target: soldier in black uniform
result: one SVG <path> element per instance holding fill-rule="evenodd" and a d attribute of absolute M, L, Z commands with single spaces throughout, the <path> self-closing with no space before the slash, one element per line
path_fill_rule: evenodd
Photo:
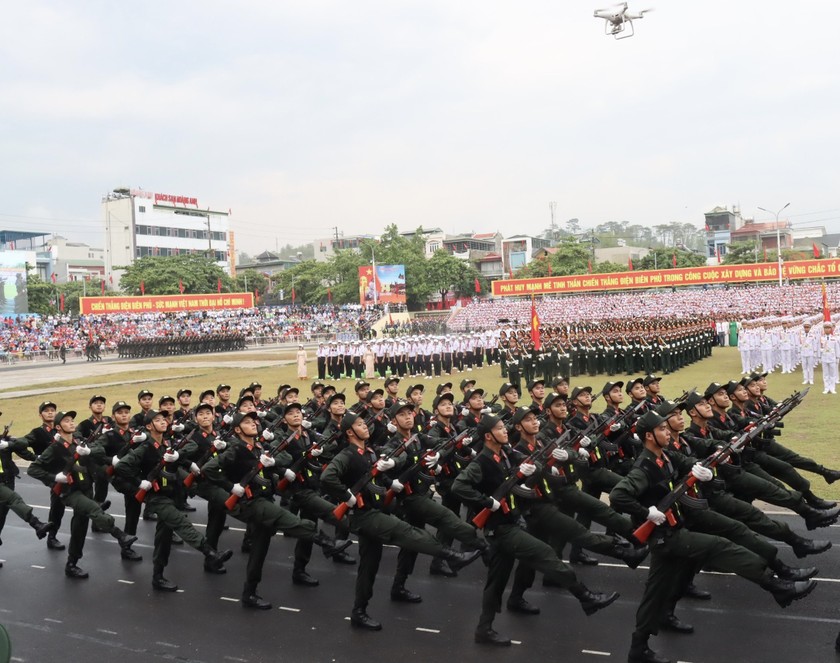
<path fill-rule="evenodd" d="M 92 413 L 90 417 L 80 422 L 77 429 L 79 435 L 84 439 L 88 439 L 98 428 L 102 431 L 111 428 L 113 424 L 113 418 L 103 415 L 107 401 L 104 395 L 94 395 L 89 400 L 89 407 Z M 94 481 L 94 489 L 93 498 L 105 511 L 109 508 L 110 502 L 106 503 L 107 499 L 109 482 L 104 466 L 99 466 Z M 96 533 L 99 529 L 94 525 L 91 530 Z M 106 450 L 106 454 L 109 459 L 111 455 Z"/>
<path fill-rule="evenodd" d="M 143 389 L 138 394 L 138 403 L 140 407 L 140 411 L 134 414 L 130 421 L 130 426 L 135 430 L 145 429 L 145 419 L 146 415 L 152 408 L 154 395 L 150 390 Z"/>

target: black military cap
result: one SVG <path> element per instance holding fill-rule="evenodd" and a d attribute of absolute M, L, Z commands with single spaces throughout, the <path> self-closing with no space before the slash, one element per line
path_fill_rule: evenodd
<path fill-rule="evenodd" d="M 343 432 L 347 432 L 360 417 L 356 414 L 351 412 L 347 412 L 342 419 L 340 425 L 340 430 Z"/>
<path fill-rule="evenodd" d="M 391 376 L 385 380 L 384 385 L 386 388 L 389 384 L 394 383 L 398 383 L 400 382 L 400 378 L 392 375 L 393 376 Z"/>
<path fill-rule="evenodd" d="M 454 396 L 451 392 L 447 392 L 437 395 L 433 402 L 433 409 L 436 410 L 441 402 L 447 400 L 454 404 Z"/>
<path fill-rule="evenodd" d="M 567 405 L 567 401 L 559 394 L 552 392 L 545 398 L 543 402 L 543 406 L 546 410 L 556 401 Z"/>
<path fill-rule="evenodd" d="M 137 397 L 138 401 L 145 396 L 148 396 L 153 397 L 154 395 L 151 391 L 144 389 L 139 392 Z"/>
<path fill-rule="evenodd" d="M 460 388 L 463 392 L 466 388 L 469 384 L 475 384 L 477 380 L 465 378 L 461 380 L 460 384 Z"/>
<path fill-rule="evenodd" d="M 639 377 L 627 382 L 625 386 L 625 392 L 629 395 L 634 385 L 639 384 L 644 384 L 644 377 Z"/>
<path fill-rule="evenodd" d="M 54 422 L 57 426 L 64 419 L 69 417 L 70 418 L 75 419 L 77 415 L 76 411 L 71 410 L 69 411 L 61 411 L 57 412 L 55 417 Z"/>
<path fill-rule="evenodd" d="M 108 402 L 107 401 L 106 397 L 102 395 L 93 395 L 89 400 L 89 405 L 96 401 L 101 401 L 104 403 Z"/>
<path fill-rule="evenodd" d="M 392 418 L 399 412 L 404 409 L 410 409 L 413 411 L 415 407 L 414 404 L 409 401 L 398 399 L 391 406 L 388 410 L 388 416 Z"/>
<path fill-rule="evenodd" d="M 658 426 L 666 420 L 658 413 L 654 410 L 649 411 L 639 418 L 636 424 L 636 430 L 639 435 L 643 437 L 646 432 L 651 432 Z"/>
<path fill-rule="evenodd" d="M 688 410 L 695 408 L 699 403 L 705 402 L 706 398 L 700 394 L 696 392 L 692 392 L 685 398 L 685 409 Z"/>
<path fill-rule="evenodd" d="M 245 413 L 239 412 L 234 415 L 231 424 L 231 429 L 235 428 L 241 424 L 244 419 L 248 418 L 252 418 L 258 422 L 259 418 L 256 412 L 247 412 Z"/>
<path fill-rule="evenodd" d="M 175 403 L 175 398 L 174 398 L 170 395 L 163 395 L 159 400 L 159 405 L 167 401 L 171 401 L 171 402 Z"/>
<path fill-rule="evenodd" d="M 370 383 L 363 380 L 357 380 L 354 386 L 354 391 L 357 392 L 361 389 L 366 386 L 370 387 Z"/>
<path fill-rule="evenodd" d="M 540 384 L 544 385 L 545 384 L 543 379 L 537 379 L 530 381 L 527 385 L 527 389 L 529 392 L 533 390 L 536 385 Z"/>
<path fill-rule="evenodd" d="M 192 391 L 188 388 L 183 388 L 178 390 L 176 395 L 179 399 L 182 395 L 186 394 L 192 396 Z"/>
<path fill-rule="evenodd" d="M 112 409 L 112 414 L 116 412 L 121 409 L 126 409 L 131 410 L 131 406 L 124 401 L 118 401 L 113 404 Z"/>
<path fill-rule="evenodd" d="M 525 417 L 530 414 L 537 414 L 537 410 L 531 407 L 518 407 L 514 413 L 511 420 L 513 425 L 515 425 L 522 422 Z"/>
<path fill-rule="evenodd" d="M 624 386 L 624 381 L 608 381 L 601 390 L 601 394 L 606 396 L 612 389 L 616 387 L 620 387 Z"/>
<path fill-rule="evenodd" d="M 329 391 L 336 392 L 337 390 L 335 386 L 327 384 L 326 386 L 325 384 L 322 390 L 322 396 L 325 396 L 325 393 Z"/>
<path fill-rule="evenodd" d="M 742 386 L 740 381 L 730 380 L 726 385 L 726 390 L 728 395 L 732 395 L 737 388 L 737 387 Z"/>
<path fill-rule="evenodd" d="M 575 400 L 582 392 L 587 392 L 592 396 L 592 386 L 585 386 L 583 387 L 575 387 L 572 391 L 570 395 L 571 400 Z"/>
<path fill-rule="evenodd" d="M 326 399 L 326 404 L 328 408 L 331 405 L 333 401 L 337 400 L 341 400 L 342 402 L 346 402 L 346 397 L 344 393 L 335 392 Z"/>
<path fill-rule="evenodd" d="M 667 419 L 673 412 L 678 412 L 684 408 L 684 404 L 673 401 L 665 401 L 655 408 L 655 411 L 661 416 Z"/>
<path fill-rule="evenodd" d="M 157 416 L 166 416 L 162 412 L 158 410 L 150 409 L 146 414 L 144 418 L 144 424 L 148 424 L 152 422 Z"/>
<path fill-rule="evenodd" d="M 251 381 L 253 382 L 249 384 L 247 388 L 249 390 L 260 389 L 263 387 L 262 386 L 259 382 L 255 381 Z"/>
<path fill-rule="evenodd" d="M 206 402 L 201 402 L 200 404 L 195 407 L 194 412 L 197 414 L 199 410 L 206 409 L 208 409 L 214 412 L 215 412 L 215 410 L 214 406 Z"/>
<path fill-rule="evenodd" d="M 281 398 L 285 398 L 286 395 L 293 392 L 299 394 L 299 388 L 292 386 L 288 386 L 280 395 Z"/>
<path fill-rule="evenodd" d="M 248 393 L 245 393 L 245 394 L 241 396 L 237 402 L 237 409 L 241 406 L 243 402 L 248 401 L 252 401 L 250 402 L 255 403 L 255 400 L 252 394 Z"/>
<path fill-rule="evenodd" d="M 298 402 L 293 402 L 295 403 L 290 403 L 285 405 L 282 414 L 284 416 L 292 410 L 296 409 L 302 411 L 303 409 L 302 405 Z"/>
<path fill-rule="evenodd" d="M 38 412 L 41 413 L 46 409 L 50 407 L 55 408 L 57 408 L 57 406 L 54 402 L 50 401 L 43 401 L 39 406 Z"/>
<path fill-rule="evenodd" d="M 321 387 L 322 389 L 326 386 L 323 382 L 315 380 L 311 385 L 311 391 L 314 392 L 316 388 Z"/>
<path fill-rule="evenodd" d="M 244 387 L 240 390 L 239 395 L 240 400 L 244 395 L 249 394 L 251 394 L 253 390 L 249 387 Z"/>
<path fill-rule="evenodd" d="M 384 396 L 384 389 L 380 388 L 370 390 L 366 398 L 366 403 L 370 403 L 376 395 Z"/>
<path fill-rule="evenodd" d="M 217 394 L 221 391 L 225 389 L 231 390 L 231 386 L 227 384 L 222 383 L 217 386 L 216 391 Z"/>
<path fill-rule="evenodd" d="M 704 398 L 709 399 L 713 397 L 715 393 L 716 393 L 724 388 L 725 391 L 726 387 L 718 383 L 714 382 L 708 386 L 704 392 Z"/>
<path fill-rule="evenodd" d="M 567 383 L 568 385 L 568 378 L 560 376 L 560 377 L 555 378 L 552 383 L 552 387 L 556 387 L 563 383 Z"/>
<path fill-rule="evenodd" d="M 283 393 L 291 386 L 288 384 L 280 384 L 277 388 L 277 394 L 282 398 Z M 253 390 L 249 387 L 249 392 Z"/>
<path fill-rule="evenodd" d="M 516 390 L 515 385 L 509 382 L 504 382 L 501 386 L 499 390 L 499 396 L 503 396 L 512 389 Z"/>
<path fill-rule="evenodd" d="M 765 378 L 768 374 L 768 372 L 762 372 L 754 371 L 754 372 L 750 374 L 750 381 L 756 381 Z"/>
<path fill-rule="evenodd" d="M 199 401 L 203 401 L 204 398 L 209 395 L 214 397 L 216 392 L 212 389 L 208 389 L 203 391 L 202 391 L 199 398 Z"/>
<path fill-rule="evenodd" d="M 492 431 L 501 420 L 499 417 L 490 414 L 486 414 L 482 416 L 476 430 L 476 435 L 481 438 L 486 434 Z"/>
<path fill-rule="evenodd" d="M 648 374 L 650 375 L 645 376 L 643 380 L 643 383 L 646 387 L 652 383 L 661 380 L 661 378 L 652 374 Z"/>
<path fill-rule="evenodd" d="M 418 384 L 413 385 L 409 385 L 406 391 L 406 396 L 409 397 L 412 392 L 416 390 L 423 392 L 425 388 L 423 384 L 418 383 Z"/>
<path fill-rule="evenodd" d="M 480 388 L 470 389 L 465 392 L 464 397 L 464 401 L 469 401 L 474 395 L 478 394 L 483 397 L 484 393 L 484 390 Z"/>
<path fill-rule="evenodd" d="M 444 392 L 445 389 L 452 389 L 453 385 L 451 382 L 445 382 L 447 383 L 442 383 L 437 386 L 436 390 L 436 394 L 439 395 Z"/>

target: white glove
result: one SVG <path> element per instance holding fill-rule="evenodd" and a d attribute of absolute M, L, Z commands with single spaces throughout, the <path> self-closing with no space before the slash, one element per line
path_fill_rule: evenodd
<path fill-rule="evenodd" d="M 116 467 L 120 461 L 120 459 L 117 454 L 112 457 L 111 464 L 114 467 Z"/>
<path fill-rule="evenodd" d="M 695 463 L 691 470 L 691 474 L 697 479 L 702 482 L 706 482 L 712 480 L 713 476 L 712 470 L 704 466 L 699 463 Z"/>
<path fill-rule="evenodd" d="M 551 474 L 554 476 L 559 476 L 560 474 L 560 472 L 556 466 L 552 466 L 551 469 Z"/>
<path fill-rule="evenodd" d="M 304 419 L 303 421 L 302 419 L 301 425 L 303 429 L 307 430 L 311 429 L 312 425 L 312 422 L 308 420 Z"/>
<path fill-rule="evenodd" d="M 435 467 L 439 463 L 440 457 L 439 451 L 425 455 L 424 462 L 427 468 L 431 468 Z"/>
<path fill-rule="evenodd" d="M 275 439 L 275 434 L 271 431 L 266 429 L 262 434 L 261 436 L 264 441 L 271 441 Z"/>
<path fill-rule="evenodd" d="M 55 475 L 55 479 L 54 479 L 56 483 L 64 484 L 68 483 L 68 479 L 67 475 L 63 472 L 60 472 Z"/>
<path fill-rule="evenodd" d="M 149 481 L 144 479 L 140 483 L 139 487 L 141 491 L 147 492 L 151 490 L 152 488 L 152 483 Z"/>
<path fill-rule="evenodd" d="M 297 477 L 295 473 L 291 470 L 287 468 L 284 471 L 284 476 L 287 481 L 291 482 L 295 482 Z"/>
<path fill-rule="evenodd" d="M 490 414 L 492 411 L 490 407 L 485 407 L 480 411 L 482 415 L 483 414 Z"/>
<path fill-rule="evenodd" d="M 582 448 L 588 448 L 591 444 L 592 443 L 591 439 L 587 436 L 582 436 L 579 442 L 579 443 Z"/>
<path fill-rule="evenodd" d="M 244 496 L 245 492 L 245 487 L 237 483 L 232 487 L 231 491 L 230 491 L 232 495 L 235 495 L 240 498 Z"/>
<path fill-rule="evenodd" d="M 262 453 L 259 458 L 260 464 L 264 467 L 271 467 L 275 465 L 276 459 L 272 456 L 266 453 Z"/>
<path fill-rule="evenodd" d="M 164 462 L 169 463 L 175 462 L 179 459 L 179 455 L 178 451 L 174 450 L 169 450 L 163 454 L 163 458 Z"/>
<path fill-rule="evenodd" d="M 531 463 L 525 462 L 520 465 L 519 470 L 522 475 L 526 477 L 533 475 L 536 470 L 536 465 Z"/>
<path fill-rule="evenodd" d="M 9 444 L 7 440 L 4 440 L 0 441 L 0 450 L 4 450 L 8 448 L 9 446 Z"/>
<path fill-rule="evenodd" d="M 355 506 L 357 502 L 356 496 L 352 494 L 351 494 L 349 498 L 345 500 L 345 504 L 346 504 L 351 508 Z"/>
<path fill-rule="evenodd" d="M 394 468 L 395 467 L 395 463 L 394 459 L 390 458 L 381 458 L 376 461 L 376 468 L 378 472 L 385 472 Z"/>
<path fill-rule="evenodd" d="M 323 449 L 318 446 L 314 446 L 310 448 L 310 456 L 316 458 L 323 454 Z"/>
<path fill-rule="evenodd" d="M 656 525 L 662 525 L 666 520 L 666 515 L 660 511 L 654 506 L 650 506 L 648 512 L 647 520 L 652 522 Z"/>
<path fill-rule="evenodd" d="M 492 505 L 489 507 L 491 511 L 495 512 L 496 511 L 500 508 L 501 504 L 501 503 L 494 498 L 491 497 Z"/>
<path fill-rule="evenodd" d="M 53 437 L 54 441 L 59 442 L 61 442 L 62 439 L 60 434 L 59 433 L 55 433 Z"/>
<path fill-rule="evenodd" d="M 81 444 L 77 445 L 76 452 L 78 455 L 82 457 L 90 455 L 91 451 L 90 447 L 86 445 Z"/>
<path fill-rule="evenodd" d="M 176 423 L 171 426 L 171 430 L 174 432 L 178 433 L 182 432 L 185 428 L 184 424 L 182 423 Z"/>
<path fill-rule="evenodd" d="M 619 422 L 615 422 L 617 423 L 613 423 L 610 427 L 610 431 L 614 433 L 622 429 L 622 424 Z"/>
<path fill-rule="evenodd" d="M 475 458 L 477 455 L 476 449 L 470 448 L 470 454 L 471 458 Z"/>
<path fill-rule="evenodd" d="M 461 440 L 461 444 L 465 446 L 471 445 L 472 441 L 472 437 L 466 437 Z"/>
<path fill-rule="evenodd" d="M 109 425 L 107 425 L 103 427 L 101 432 L 104 434 L 111 432 L 114 429 Z"/>
<path fill-rule="evenodd" d="M 397 428 L 393 423 L 389 422 L 386 427 L 388 431 L 388 432 L 392 434 L 397 432 Z"/>
<path fill-rule="evenodd" d="M 217 439 L 213 441 L 213 445 L 216 450 L 221 451 L 225 449 L 227 445 L 226 441 L 219 439 Z"/>
<path fill-rule="evenodd" d="M 147 436 L 145 432 L 139 432 L 134 434 L 132 438 L 132 442 L 137 443 L 139 443 L 145 441 Z"/>
<path fill-rule="evenodd" d="M 260 410 L 256 412 L 257 416 L 261 419 L 265 418 L 267 414 L 265 411 L 261 410 Z"/>
<path fill-rule="evenodd" d="M 461 409 L 461 416 L 465 417 L 469 415 L 470 413 L 469 409 L 465 407 Z"/>
<path fill-rule="evenodd" d="M 562 448 L 554 448 L 551 453 L 553 459 L 560 462 L 564 462 L 568 460 L 569 456 L 567 450 Z"/>
<path fill-rule="evenodd" d="M 404 490 L 404 486 L 399 480 L 395 479 L 394 479 L 391 484 L 390 488 L 396 493 L 400 493 Z"/>
<path fill-rule="evenodd" d="M 223 422 L 227 425 L 231 424 L 233 420 L 233 416 L 229 414 L 225 414 L 222 418 Z"/>
<path fill-rule="evenodd" d="M 195 475 L 198 476 L 200 475 L 201 471 L 198 465 L 194 462 L 192 462 L 190 466 L 190 472 Z"/>
<path fill-rule="evenodd" d="M 586 460 L 588 461 L 590 457 L 589 453 L 586 449 L 582 448 L 581 447 L 578 451 L 579 458 L 582 460 Z"/>

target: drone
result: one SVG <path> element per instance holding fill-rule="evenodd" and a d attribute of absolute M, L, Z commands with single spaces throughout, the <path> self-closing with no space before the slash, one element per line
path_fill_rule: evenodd
<path fill-rule="evenodd" d="M 633 20 L 642 19 L 645 13 L 652 11 L 652 9 L 646 9 L 636 13 L 632 13 L 628 11 L 628 2 L 623 2 L 604 9 L 598 9 L 594 11 L 594 17 L 604 19 L 605 21 L 605 34 L 613 36 L 617 40 L 634 36 Z"/>

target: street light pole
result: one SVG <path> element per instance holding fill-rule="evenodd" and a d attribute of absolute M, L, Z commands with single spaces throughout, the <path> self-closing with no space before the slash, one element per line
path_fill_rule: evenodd
<path fill-rule="evenodd" d="M 777 240 L 777 251 L 778 273 L 778 279 L 779 287 L 782 287 L 782 262 L 780 238 L 779 217 L 780 213 L 786 209 L 791 204 L 788 202 L 780 209 L 775 213 L 762 207 L 758 207 L 758 209 L 775 215 Z"/>
<path fill-rule="evenodd" d="M 373 244 L 371 244 L 371 251 L 372 257 L 371 257 L 373 276 L 374 289 L 373 290 L 374 301 L 374 305 L 378 305 L 378 294 L 376 286 L 376 271 L 375 252 L 375 248 Z"/>

